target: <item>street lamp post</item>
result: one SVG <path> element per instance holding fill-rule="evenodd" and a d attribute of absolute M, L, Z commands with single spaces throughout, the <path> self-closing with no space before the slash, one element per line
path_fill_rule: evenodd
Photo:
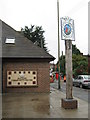
<path fill-rule="evenodd" d="M 58 89 L 61 89 L 60 82 L 60 42 L 59 29 L 59 0 L 57 0 L 57 13 L 58 25 L 58 70 L 59 74 L 58 79 Z"/>

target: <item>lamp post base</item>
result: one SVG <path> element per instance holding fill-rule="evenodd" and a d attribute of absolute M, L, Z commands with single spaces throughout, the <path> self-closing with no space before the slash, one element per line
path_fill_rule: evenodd
<path fill-rule="evenodd" d="M 67 99 L 63 98 L 65 99 L 61 99 L 61 106 L 66 109 L 77 109 L 78 105 L 78 101 L 74 99 Z"/>

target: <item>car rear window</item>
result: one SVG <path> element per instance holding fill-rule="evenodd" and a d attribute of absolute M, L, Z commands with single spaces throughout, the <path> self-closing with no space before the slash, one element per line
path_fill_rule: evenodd
<path fill-rule="evenodd" d="M 88 76 L 84 76 L 85 79 L 90 79 L 90 76 L 86 75 Z"/>

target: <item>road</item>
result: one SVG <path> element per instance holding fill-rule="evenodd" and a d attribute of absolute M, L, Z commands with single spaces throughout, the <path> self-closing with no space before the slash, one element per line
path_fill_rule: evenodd
<path fill-rule="evenodd" d="M 88 95 L 90 95 L 90 89 L 85 89 L 77 87 L 73 87 L 73 96 L 81 99 L 87 102 L 88 102 Z M 64 93 L 66 93 L 66 83 L 65 82 L 61 82 L 61 91 Z M 58 81 L 54 81 L 54 83 L 51 83 L 50 86 L 56 89 L 58 89 Z"/>

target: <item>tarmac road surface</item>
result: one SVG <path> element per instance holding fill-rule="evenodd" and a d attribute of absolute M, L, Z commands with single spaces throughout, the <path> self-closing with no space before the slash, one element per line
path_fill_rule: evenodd
<path fill-rule="evenodd" d="M 88 97 L 90 94 L 90 89 L 85 88 L 85 89 L 77 87 L 73 87 L 73 96 L 81 99 L 87 102 L 88 102 L 89 98 L 88 100 L 89 97 Z M 64 93 L 66 93 L 66 83 L 65 82 L 61 82 L 61 91 Z M 54 83 L 51 83 L 50 86 L 56 89 L 58 89 L 58 81 L 54 81 Z"/>

